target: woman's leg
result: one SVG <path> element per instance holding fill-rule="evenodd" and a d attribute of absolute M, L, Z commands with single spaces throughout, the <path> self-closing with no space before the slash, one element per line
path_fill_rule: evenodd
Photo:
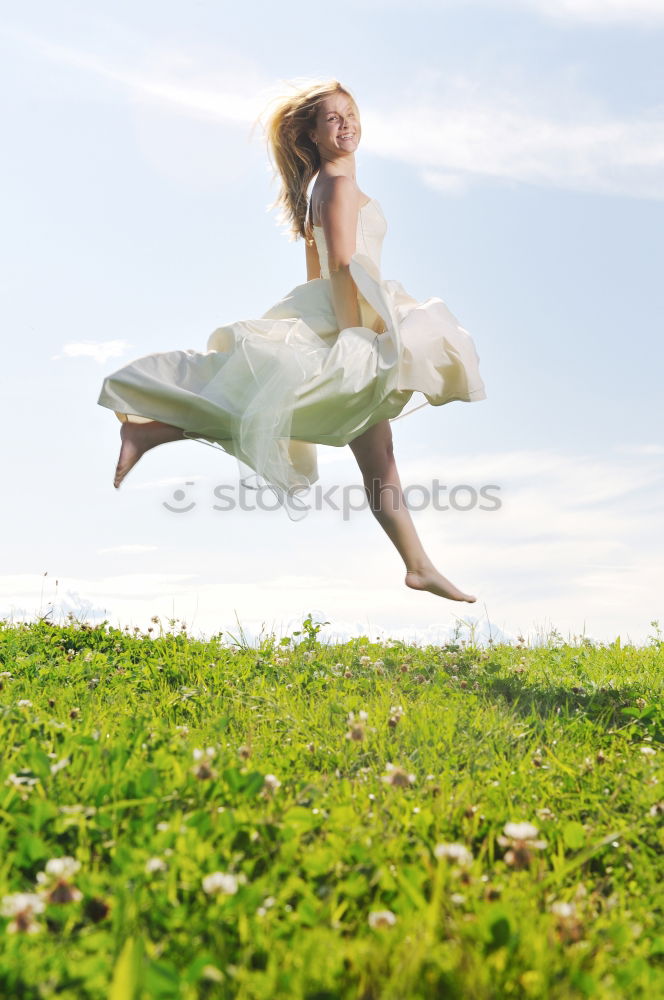
<path fill-rule="evenodd" d="M 128 472 L 135 465 L 145 452 L 158 445 L 172 441 L 186 439 L 182 429 L 160 421 L 138 422 L 123 421 L 120 429 L 121 435 L 121 448 L 116 468 L 114 480 L 114 487 L 118 488 Z"/>
<path fill-rule="evenodd" d="M 474 602 L 477 597 L 462 592 L 438 572 L 424 550 L 405 503 L 393 451 L 392 434 L 389 420 L 385 419 L 372 426 L 349 444 L 362 473 L 367 497 L 373 513 L 399 552 L 406 566 L 405 584 L 413 589 L 424 590 L 451 600 Z"/>

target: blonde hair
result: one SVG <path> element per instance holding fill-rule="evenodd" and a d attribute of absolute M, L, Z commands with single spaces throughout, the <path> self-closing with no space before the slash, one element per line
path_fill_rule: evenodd
<path fill-rule="evenodd" d="M 269 208 L 282 207 L 280 222 L 285 222 L 289 226 L 291 242 L 302 236 L 310 245 L 313 241 L 313 229 L 307 212 L 308 206 L 307 192 L 310 181 L 320 168 L 320 157 L 316 143 L 309 137 L 309 132 L 315 128 L 319 106 L 326 99 L 339 93 L 344 94 L 357 106 L 352 93 L 335 79 L 311 83 L 298 89 L 292 95 L 276 97 L 268 107 L 265 128 L 269 156 L 281 181 L 279 194 Z"/>

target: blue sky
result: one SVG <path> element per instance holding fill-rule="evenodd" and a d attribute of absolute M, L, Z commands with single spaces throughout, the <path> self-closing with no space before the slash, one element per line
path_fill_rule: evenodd
<path fill-rule="evenodd" d="M 14 621 L 46 611 L 144 628 L 152 615 L 179 619 L 193 634 L 291 632 L 311 610 L 332 639 L 361 634 L 439 643 L 459 624 L 482 637 L 524 635 L 533 643 L 555 629 L 565 638 L 646 642 L 652 620 L 664 621 L 664 538 L 661 528 L 664 446 L 662 411 L 664 211 L 664 6 L 660 0 L 497 0 L 257 5 L 101 0 L 18 6 L 0 20 L 0 72 L 4 151 L 0 168 L 3 229 L 0 292 L 5 354 L 2 378 L 5 462 L 0 616 Z M 235 460 L 194 440 L 161 446 L 144 457 L 117 492 L 112 485 L 121 425 L 97 400 L 103 376 L 146 353 L 204 346 L 218 325 L 260 316 L 306 275 L 303 243 L 290 242 L 270 205 L 278 193 L 260 127 L 251 127 L 270 97 L 294 82 L 333 77 L 350 87 L 360 107 L 364 132 L 356 158 L 358 184 L 382 205 L 388 224 L 382 255 L 383 277 L 398 279 L 415 298 L 441 297 L 474 338 L 488 399 L 421 409 L 391 424 L 402 484 L 497 486 L 500 508 L 412 512 L 425 547 L 442 572 L 479 599 L 471 606 L 408 591 L 400 558 L 366 507 L 349 515 L 323 508 L 292 524 L 282 511 L 214 511 L 214 486 L 238 483 Z M 350 448 L 319 447 L 320 483 L 326 488 L 361 482 Z M 179 489 L 196 505 L 186 514 L 165 509 Z"/>

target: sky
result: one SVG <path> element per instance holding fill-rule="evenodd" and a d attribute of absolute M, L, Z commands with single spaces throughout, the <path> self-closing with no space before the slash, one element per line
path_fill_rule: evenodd
<path fill-rule="evenodd" d="M 664 620 L 663 443 L 662 394 L 664 303 L 664 2 L 655 0 L 346 0 L 331 5 L 105 0 L 50 3 L 34 0 L 0 13 L 0 103 L 2 108 L 0 309 L 5 353 L 0 382 L 4 436 L 0 618 L 12 622 L 47 616 L 144 630 L 158 616 L 163 628 L 225 639 L 291 635 L 310 613 L 329 642 L 360 635 L 429 644 L 457 637 L 538 643 L 555 639 L 644 644 Z M 349 447 L 318 446 L 319 485 L 354 497 L 347 513 L 321 501 L 298 523 L 279 510 L 223 508 L 215 488 L 238 492 L 236 460 L 195 440 L 153 448 L 114 490 L 120 422 L 97 401 L 103 377 L 144 354 L 190 348 L 201 352 L 215 327 L 260 316 L 306 277 L 304 244 L 290 239 L 273 205 L 279 189 L 258 117 L 272 97 L 310 81 L 331 78 L 349 87 L 360 108 L 363 135 L 355 159 L 360 190 L 378 200 L 387 220 L 381 270 L 420 301 L 439 296 L 474 339 L 487 399 L 424 407 L 391 423 L 396 460 L 423 546 L 442 573 L 478 599 L 474 604 L 447 601 L 405 588 L 402 560 L 360 496 L 361 475 Z M 433 506 L 434 481 L 456 502 Z M 408 409 L 425 400 L 415 392 Z"/>

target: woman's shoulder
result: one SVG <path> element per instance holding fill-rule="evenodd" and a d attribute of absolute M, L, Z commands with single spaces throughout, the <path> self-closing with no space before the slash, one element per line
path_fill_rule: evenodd
<path fill-rule="evenodd" d="M 350 178 L 343 175 L 336 175 L 315 180 L 311 195 L 311 218 L 314 225 L 319 226 L 321 219 L 320 208 L 322 204 L 337 201 L 337 199 L 354 200 L 359 208 L 364 196 L 355 182 Z"/>

